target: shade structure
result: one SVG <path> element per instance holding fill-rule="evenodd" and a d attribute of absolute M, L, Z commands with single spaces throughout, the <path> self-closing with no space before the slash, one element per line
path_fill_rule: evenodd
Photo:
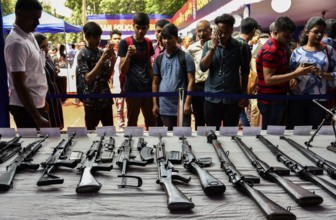
<path fill-rule="evenodd" d="M 40 19 L 39 20 L 40 24 L 38 26 L 35 31 L 37 32 L 46 33 L 60 33 L 58 32 L 74 33 L 81 32 L 83 27 L 74 25 L 68 23 L 62 19 L 57 18 L 51 15 L 46 12 L 42 11 L 42 14 Z M 15 13 L 13 13 L 3 17 L 3 32 L 5 33 L 9 33 L 15 21 Z"/>

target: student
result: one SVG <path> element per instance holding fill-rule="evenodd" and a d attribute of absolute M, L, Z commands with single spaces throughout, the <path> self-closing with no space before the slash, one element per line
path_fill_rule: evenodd
<path fill-rule="evenodd" d="M 188 91 L 192 91 L 194 83 L 195 65 L 191 55 L 182 51 L 177 47 L 178 35 L 178 28 L 173 24 L 168 24 L 163 27 L 161 34 L 163 40 L 163 44 L 166 49 L 154 62 L 153 76 L 153 81 L 152 88 L 153 92 L 171 92 L 178 91 L 179 88 L 184 88 Z M 172 130 L 177 124 L 178 101 L 178 97 L 153 97 L 153 114 L 157 117 L 159 113 L 164 126 L 168 127 L 168 130 Z M 191 102 L 191 96 L 187 94 L 184 106 L 183 126 L 190 126 Z M 179 60 L 179 53 L 184 53 L 186 65 L 183 69 L 183 67 Z M 162 59 L 159 67 L 158 60 Z"/>
<path fill-rule="evenodd" d="M 133 25 L 134 33 L 132 36 L 122 40 L 119 45 L 118 56 L 120 56 L 120 72 L 126 75 L 126 81 L 124 87 L 125 93 L 138 93 L 151 92 L 152 78 L 152 72 L 151 57 L 154 53 L 152 44 L 149 39 L 146 39 L 145 36 L 149 28 L 149 24 L 150 20 L 148 14 L 140 12 L 135 14 L 133 18 Z M 140 108 L 144 116 L 145 124 L 145 128 L 156 125 L 156 121 L 152 111 L 153 104 L 152 97 L 136 97 L 138 98 L 126 97 L 127 111 L 127 117 L 128 119 L 127 126 L 137 126 Z"/>
<path fill-rule="evenodd" d="M 85 88 L 84 89 L 84 94 L 110 94 L 109 81 L 112 75 L 116 58 L 114 51 L 113 45 L 104 51 L 98 47 L 101 39 L 102 29 L 96 22 L 89 22 L 84 25 L 83 30 L 87 44 L 87 46 L 81 49 L 78 53 L 77 74 L 81 74 L 84 81 Z M 89 98 L 85 98 L 83 101 L 85 113 L 85 123 L 88 130 L 95 130 L 96 126 L 101 122 L 103 126 L 109 126 L 113 125 L 113 115 L 112 108 L 113 100 L 101 98 L 97 99 Z"/>
<path fill-rule="evenodd" d="M 301 46 L 295 49 L 291 55 L 290 64 L 290 70 L 295 70 L 302 63 L 307 63 L 315 67 L 315 71 L 310 72 L 308 75 L 298 76 L 295 78 L 296 86 L 291 88 L 291 93 L 297 95 L 322 95 L 327 94 L 328 88 L 330 85 L 328 81 L 332 81 L 335 80 L 336 74 L 336 55 L 335 51 L 331 46 L 321 43 L 321 40 L 325 31 L 326 25 L 325 21 L 320 17 L 312 17 L 307 23 L 302 33 Z M 325 115 L 325 110 L 315 104 L 310 100 L 289 100 L 288 105 L 288 129 L 292 129 L 298 125 L 312 125 L 312 129 L 317 129 L 318 126 L 322 121 Z M 327 100 L 319 100 L 319 103 L 327 107 Z"/>
<path fill-rule="evenodd" d="M 4 53 L 8 74 L 10 95 L 9 96 L 9 109 L 18 128 L 33 128 L 50 127 L 50 123 L 48 113 L 46 106 L 46 96 L 48 89 L 47 79 L 44 69 L 45 59 L 32 33 L 35 31 L 42 13 L 42 5 L 36 0 L 17 0 L 15 7 L 15 14 L 16 18 L 12 30 L 6 39 Z"/>

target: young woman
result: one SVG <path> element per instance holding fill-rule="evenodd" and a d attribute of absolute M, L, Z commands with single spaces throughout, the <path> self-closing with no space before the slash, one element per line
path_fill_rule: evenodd
<path fill-rule="evenodd" d="M 56 82 L 56 78 L 57 72 L 55 66 L 53 62 L 48 55 L 49 46 L 48 45 L 48 41 L 46 37 L 42 34 L 40 33 L 34 33 L 35 38 L 40 48 L 45 55 L 46 59 L 45 67 L 44 67 L 47 79 L 48 86 L 48 90 L 47 94 L 59 94 L 59 91 Z M 51 127 L 58 127 L 63 130 L 64 124 L 63 114 L 61 100 L 57 98 L 49 98 L 51 99 L 47 99 L 47 101 L 49 108 L 49 115 L 50 119 Z"/>
<path fill-rule="evenodd" d="M 336 54 L 332 47 L 326 45 L 321 42 L 326 26 L 325 21 L 320 17 L 312 17 L 307 23 L 301 37 L 300 47 L 296 48 L 291 55 L 290 64 L 290 69 L 294 69 L 300 65 L 312 65 L 315 67 L 314 71 L 307 75 L 296 77 L 294 83 L 296 85 L 291 88 L 291 93 L 297 95 L 319 95 L 326 94 L 329 86 L 334 86 L 336 74 Z M 294 126 L 299 125 L 312 125 L 315 130 L 323 119 L 325 115 L 325 111 L 315 104 L 310 100 L 290 100 L 288 108 L 288 129 L 293 129 Z M 327 100 L 322 98 L 319 102 L 325 106 L 327 105 Z"/>

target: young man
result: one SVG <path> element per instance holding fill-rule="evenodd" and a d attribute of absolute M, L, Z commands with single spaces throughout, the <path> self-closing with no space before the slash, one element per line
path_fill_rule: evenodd
<path fill-rule="evenodd" d="M 154 54 L 153 47 L 149 39 L 145 39 L 145 36 L 149 28 L 149 16 L 145 13 L 140 12 L 134 15 L 133 21 L 134 35 L 121 41 L 119 45 L 118 56 L 120 56 L 120 72 L 126 75 L 126 81 L 124 87 L 125 93 L 136 93 L 151 92 L 152 78 L 152 73 L 151 56 Z M 154 115 L 152 113 L 153 102 L 151 97 L 143 97 L 131 98 L 126 98 L 127 110 L 128 126 L 137 126 L 138 118 L 141 108 L 145 121 L 145 127 L 155 126 L 156 123 Z"/>
<path fill-rule="evenodd" d="M 45 100 L 48 89 L 46 75 L 44 70 L 45 58 L 38 45 L 33 34 L 32 34 L 39 23 L 42 11 L 42 7 L 37 0 L 19 0 L 16 2 L 15 11 L 16 18 L 12 30 L 6 39 L 4 54 L 8 73 L 10 95 L 9 98 L 9 109 L 14 118 L 17 128 L 31 128 L 50 127 L 50 123 L 48 119 L 48 111 L 45 105 Z"/>
<path fill-rule="evenodd" d="M 287 17 L 279 17 L 275 22 L 273 31 L 271 32 L 272 36 L 263 46 L 259 52 L 256 59 L 258 76 L 257 93 L 258 95 L 267 94 L 277 95 L 286 94 L 289 88 L 289 81 L 300 75 L 305 75 L 313 71 L 315 67 L 313 65 L 305 67 L 302 65 L 292 72 L 288 73 L 288 59 L 286 49 L 286 44 L 291 40 L 293 31 L 295 31 L 296 27 L 293 21 Z M 262 129 L 267 129 L 267 125 L 280 125 L 282 121 L 286 101 L 282 100 L 268 100 L 258 99 L 258 107 L 262 116 Z"/>
<path fill-rule="evenodd" d="M 125 75 L 121 74 L 120 75 L 119 67 L 120 61 L 120 57 L 118 57 L 115 64 L 113 78 L 113 89 L 114 93 L 122 93 L 125 81 Z M 118 125 L 119 129 L 120 129 L 124 128 L 126 124 L 125 121 L 124 108 L 125 98 L 121 97 L 117 97 L 116 99 L 115 97 L 116 104 L 118 121 Z M 118 30 L 116 29 L 111 31 L 110 36 L 110 42 L 114 45 L 114 49 L 116 56 L 118 51 L 118 50 L 121 39 L 122 33 Z"/>
<path fill-rule="evenodd" d="M 161 33 L 163 28 L 165 25 L 171 23 L 168 20 L 164 19 L 159 19 L 155 24 L 155 34 L 157 41 L 154 45 L 153 43 L 154 53 L 154 55 L 152 57 L 152 62 L 154 62 L 155 58 L 160 54 L 164 52 L 165 48 L 164 46 L 163 46 Z"/>
<path fill-rule="evenodd" d="M 223 14 L 215 19 L 216 28 L 213 32 L 212 36 L 212 40 L 208 41 L 204 46 L 202 58 L 200 66 L 202 71 L 206 71 L 209 70 L 208 78 L 205 83 L 205 92 L 238 93 L 246 93 L 249 70 L 249 64 L 248 49 L 246 45 L 238 40 L 231 37 L 235 20 L 233 16 L 228 14 Z M 238 125 L 241 108 L 247 106 L 249 100 L 240 100 L 216 97 L 205 97 L 205 118 L 207 126 L 216 126 L 217 131 L 223 122 L 223 126 L 236 126 Z"/>
<path fill-rule="evenodd" d="M 182 51 L 177 45 L 178 37 L 178 28 L 173 24 L 168 24 L 163 27 L 161 34 L 163 40 L 163 44 L 166 49 L 160 56 L 155 59 L 153 70 L 153 81 L 152 88 L 153 92 L 169 92 L 178 91 L 179 88 L 184 88 L 188 91 L 192 91 L 194 83 L 195 65 L 191 55 Z M 157 117 L 159 113 L 164 126 L 168 126 L 168 130 L 172 130 L 177 124 L 178 101 L 178 97 L 160 97 L 158 102 L 158 97 L 153 97 L 153 114 Z M 190 126 L 191 102 L 191 96 L 187 94 L 184 106 L 183 126 Z M 185 67 L 182 66 L 179 59 L 179 53 L 184 53 L 185 59 Z M 160 66 L 158 60 L 161 59 Z"/>
<path fill-rule="evenodd" d="M 204 88 L 205 82 L 208 76 L 208 71 L 203 72 L 200 68 L 200 64 L 202 57 L 203 49 L 205 42 L 211 39 L 211 35 L 212 31 L 210 24 L 207 20 L 202 20 L 197 23 L 196 30 L 197 37 L 199 40 L 188 47 L 187 52 L 191 55 L 194 60 L 196 68 L 195 77 L 195 82 L 194 91 L 204 92 Z M 197 130 L 197 126 L 205 126 L 204 111 L 204 97 L 199 96 L 193 96 L 192 99 L 192 108 L 195 120 L 195 127 Z"/>
<path fill-rule="evenodd" d="M 94 22 L 89 22 L 84 25 L 83 30 L 87 44 L 87 46 L 78 52 L 78 57 L 77 72 L 83 76 L 85 86 L 83 94 L 111 94 L 108 83 L 112 75 L 116 58 L 114 51 L 113 45 L 112 45 L 104 51 L 98 48 L 101 38 L 102 30 L 98 24 Z M 109 126 L 113 125 L 113 115 L 112 108 L 113 100 L 100 98 L 98 99 L 86 98 L 83 100 L 85 113 L 85 123 L 88 130 L 94 130 L 101 120 L 102 126 Z"/>

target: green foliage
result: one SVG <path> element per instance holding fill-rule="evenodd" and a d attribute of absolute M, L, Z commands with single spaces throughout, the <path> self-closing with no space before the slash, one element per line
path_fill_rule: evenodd
<path fill-rule="evenodd" d="M 2 0 L 1 2 L 2 12 L 2 16 L 3 16 L 13 13 L 15 9 L 15 5 L 16 1 L 14 0 Z"/>

